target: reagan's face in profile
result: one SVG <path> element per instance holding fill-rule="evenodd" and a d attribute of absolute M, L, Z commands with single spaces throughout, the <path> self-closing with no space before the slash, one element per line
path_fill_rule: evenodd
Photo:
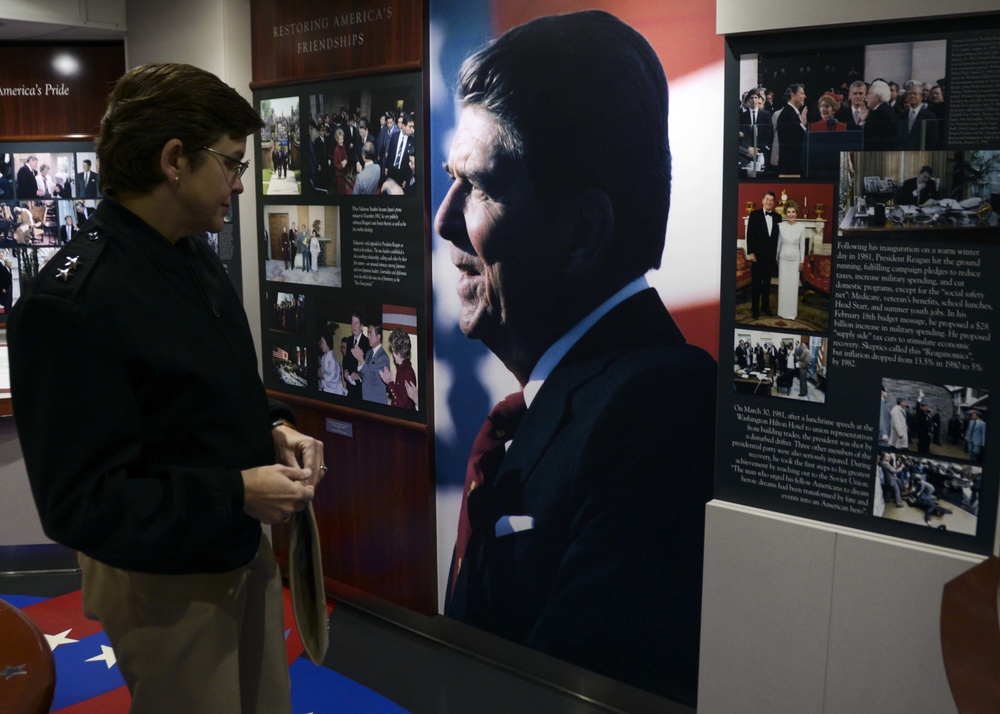
<path fill-rule="evenodd" d="M 546 237 L 536 217 L 534 191 L 524 168 L 501 149 L 499 138 L 499 123 L 494 115 L 478 107 L 466 107 L 463 111 L 450 151 L 446 167 L 453 181 L 436 215 L 436 228 L 440 236 L 452 243 L 451 259 L 460 272 L 457 290 L 461 304 L 459 325 L 467 336 L 484 341 L 491 349 L 509 336 L 510 331 L 522 328 L 531 315 L 516 306 L 534 302 L 531 296 L 542 294 L 547 278 L 544 258 Z M 534 313 L 544 313 L 546 304 L 535 301 Z"/>

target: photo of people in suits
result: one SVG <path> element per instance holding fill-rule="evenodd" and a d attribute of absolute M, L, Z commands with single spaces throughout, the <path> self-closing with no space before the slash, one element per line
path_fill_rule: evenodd
<path fill-rule="evenodd" d="M 737 328 L 734 333 L 733 356 L 733 388 L 735 392 L 763 397 L 785 398 L 814 403 L 826 403 L 827 366 L 829 361 L 828 340 L 824 337 Z"/>
<path fill-rule="evenodd" d="M 327 205 L 266 205 L 263 210 L 266 236 L 264 243 L 265 279 L 270 282 L 291 283 L 341 288 L 343 279 L 340 220 L 340 207 Z"/>
<path fill-rule="evenodd" d="M 319 322 L 313 361 L 316 366 L 316 390 L 322 393 L 319 398 L 341 403 L 341 397 L 358 408 L 373 409 L 378 413 L 395 414 L 397 409 L 419 412 L 418 375 L 421 366 L 417 346 L 417 309 L 411 306 L 376 303 L 347 304 L 336 297 L 320 296 L 314 308 Z"/>
<path fill-rule="evenodd" d="M 404 187 L 416 182 L 410 163 L 416 152 L 419 87 L 412 84 L 401 84 L 398 78 L 385 81 L 367 79 L 363 82 L 352 80 L 331 83 L 327 91 L 306 97 L 309 115 L 306 120 L 309 134 L 309 159 L 306 163 L 307 185 L 316 192 L 328 195 L 395 195 L 403 192 Z"/>
<path fill-rule="evenodd" d="M 987 443 L 989 412 L 989 394 L 987 390 L 965 386 L 936 384 L 885 377 L 882 381 L 882 398 L 879 425 L 879 446 L 925 456 L 942 457 L 979 463 L 983 461 Z"/>
<path fill-rule="evenodd" d="M 838 156 L 843 152 L 874 152 L 907 150 L 930 151 L 946 147 L 948 45 L 944 39 L 909 44 L 906 52 L 900 51 L 903 45 L 859 45 L 825 49 L 820 62 L 814 52 L 778 51 L 745 56 L 740 59 L 741 97 L 732 101 L 730 112 L 740 111 L 741 178 L 837 178 Z M 747 100 L 753 92 L 762 97 L 776 96 L 773 106 L 760 105 L 768 114 L 774 133 L 756 131 L 771 140 L 763 147 L 768 160 L 762 166 L 743 151 L 748 137 Z"/>

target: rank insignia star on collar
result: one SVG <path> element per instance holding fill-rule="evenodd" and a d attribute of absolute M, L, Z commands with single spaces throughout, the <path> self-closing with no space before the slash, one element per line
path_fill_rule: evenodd
<path fill-rule="evenodd" d="M 78 256 L 71 256 L 66 258 L 65 266 L 63 267 L 69 269 L 70 272 L 74 272 L 78 266 Z"/>
<path fill-rule="evenodd" d="M 57 270 L 56 277 L 64 281 L 64 282 L 68 282 L 70 275 L 70 267 L 66 267 L 61 269 Z"/>

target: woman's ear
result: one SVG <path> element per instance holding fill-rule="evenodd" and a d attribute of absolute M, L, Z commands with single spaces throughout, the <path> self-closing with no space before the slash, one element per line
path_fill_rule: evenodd
<path fill-rule="evenodd" d="M 180 139 L 173 138 L 166 142 L 161 150 L 160 161 L 160 167 L 162 172 L 168 183 L 173 183 L 179 181 L 182 168 L 188 164 L 188 159 L 185 153 L 183 144 Z"/>

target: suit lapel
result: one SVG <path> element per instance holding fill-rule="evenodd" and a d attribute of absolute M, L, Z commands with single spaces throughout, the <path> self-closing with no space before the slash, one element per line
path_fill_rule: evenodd
<path fill-rule="evenodd" d="M 628 299 L 613 309 L 584 334 L 548 377 L 527 411 L 497 475 L 495 484 L 498 492 L 520 491 L 530 478 L 536 466 L 573 418 L 572 401 L 576 392 L 596 379 L 601 379 L 607 369 L 622 353 L 655 345 L 684 345 L 685 340 L 664 306 L 656 290 L 649 288 Z M 635 344 L 626 344 L 621 340 L 608 337 L 622 334 L 638 336 Z"/>

